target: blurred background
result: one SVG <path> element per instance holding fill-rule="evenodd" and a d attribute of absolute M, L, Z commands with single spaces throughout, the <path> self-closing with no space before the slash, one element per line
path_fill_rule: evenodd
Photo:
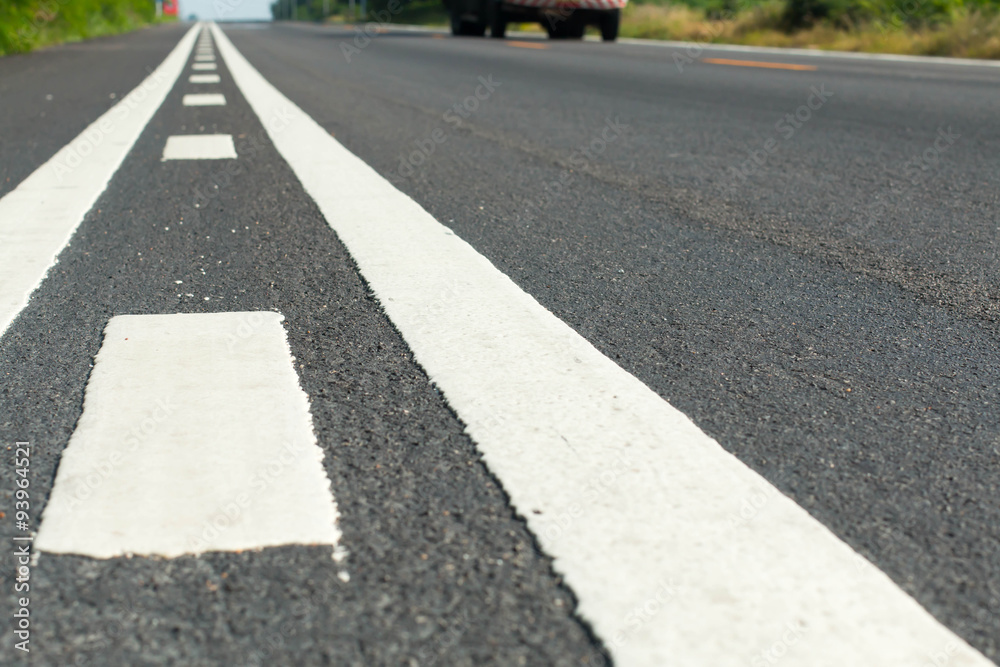
<path fill-rule="evenodd" d="M 623 15 L 620 35 L 625 37 L 876 52 L 986 58 L 1000 58 L 1000 0 L 632 0 Z M 0 6 L 0 54 L 22 52 L 60 41 L 72 41 L 129 30 L 161 21 L 196 19 L 226 21 L 267 20 L 293 20 L 340 23 L 373 20 L 383 24 L 445 26 L 449 20 L 441 0 L 414 0 L 402 3 L 402 10 L 386 14 L 388 0 L 163 0 L 4 0 Z M 539 31 L 541 26 L 520 26 L 520 30 Z"/>

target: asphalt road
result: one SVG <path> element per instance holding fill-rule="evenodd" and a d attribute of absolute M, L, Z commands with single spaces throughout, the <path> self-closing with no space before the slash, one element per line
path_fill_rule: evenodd
<path fill-rule="evenodd" d="M 1000 68 L 593 42 L 553 42 L 522 36 L 502 41 L 390 29 L 362 42 L 348 29 L 233 24 L 224 32 L 258 71 L 349 149 L 450 228 L 522 288 L 882 570 L 944 625 L 1000 665 L 1000 215 L 1000 122 L 995 114 Z M 47 498 L 61 453 L 81 414 L 83 392 L 108 318 L 126 313 L 280 310 L 288 320 L 288 337 L 337 498 L 351 575 L 345 583 L 320 546 L 156 560 L 43 555 L 36 569 L 32 664 L 599 664 L 606 655 L 564 585 L 440 393 L 433 387 L 308 195 L 269 141 L 220 62 L 227 107 L 181 108 L 189 84 L 178 82 L 29 304 L 1 340 L 0 432 L 6 444 L 27 438 L 40 445 L 32 461 L 33 491 Z M 0 196 L 7 193 L 162 61 L 185 29 L 166 28 L 0 60 Z M 234 175 L 209 162 L 159 162 L 164 139 L 177 131 L 233 134 L 242 166 Z M 743 66 L 721 59 L 807 66 L 799 69 Z M 4 499 L 13 487 L 11 463 L 4 460 Z M 13 565 L 3 572 L 7 601 Z"/>

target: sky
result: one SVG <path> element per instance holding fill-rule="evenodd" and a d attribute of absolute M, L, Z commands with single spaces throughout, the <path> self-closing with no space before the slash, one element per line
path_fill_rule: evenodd
<path fill-rule="evenodd" d="M 273 0 L 179 0 L 179 16 L 186 19 L 192 14 L 196 14 L 199 19 L 228 20 L 271 19 L 270 5 Z"/>

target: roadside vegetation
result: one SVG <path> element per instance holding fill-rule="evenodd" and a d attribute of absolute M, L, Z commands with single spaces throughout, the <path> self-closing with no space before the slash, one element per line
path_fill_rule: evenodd
<path fill-rule="evenodd" d="M 982 58 L 1000 58 L 1000 2 L 971 2 L 960 0 L 765 0 L 727 3 L 723 0 L 689 0 L 683 4 L 654 0 L 631 2 L 622 19 L 621 36 L 764 46 L 798 47 L 870 52 Z"/>
<path fill-rule="evenodd" d="M 631 0 L 623 14 L 620 36 L 627 37 L 765 46 L 796 47 L 884 53 L 931 55 L 976 58 L 1000 58 L 1000 0 Z M 413 0 L 392 16 L 392 24 L 447 25 L 448 18 L 440 0 Z M 324 5 L 329 13 L 327 20 L 345 22 L 351 21 L 347 0 L 298 0 L 296 19 L 302 20 L 323 20 Z M 370 0 L 367 5 L 370 18 L 386 6 L 388 0 Z M 541 31 L 541 27 L 525 25 L 524 29 Z M 279 5 L 276 1 L 273 8 L 276 17 Z"/>
<path fill-rule="evenodd" d="M 153 0 L 0 0 L 0 55 L 30 51 L 36 48 L 57 43 L 75 41 L 133 30 L 155 21 L 155 8 Z"/>

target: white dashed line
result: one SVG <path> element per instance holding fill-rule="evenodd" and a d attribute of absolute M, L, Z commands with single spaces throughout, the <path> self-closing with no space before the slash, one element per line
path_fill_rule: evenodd
<path fill-rule="evenodd" d="M 198 71 L 211 71 L 217 69 L 217 65 L 214 63 L 193 63 L 192 69 Z"/>
<path fill-rule="evenodd" d="M 182 101 L 183 106 L 224 106 L 226 102 L 224 94 L 187 94 L 183 96 Z"/>
<path fill-rule="evenodd" d="M 83 218 L 103 191 L 125 157 L 184 69 L 198 29 L 192 27 L 167 57 L 147 79 L 0 200 L 0 336 L 26 304 Z"/>
<path fill-rule="evenodd" d="M 215 59 L 214 55 L 195 55 L 194 58 L 195 61 L 214 61 Z"/>
<path fill-rule="evenodd" d="M 271 312 L 118 316 L 109 322 L 86 389 L 83 413 L 60 461 L 52 495 L 44 511 L 35 544 L 42 551 L 106 558 L 131 554 L 171 557 L 210 551 L 235 551 L 291 544 L 337 545 L 337 510 L 313 430 L 308 400 L 300 387 L 279 314 Z"/>
<path fill-rule="evenodd" d="M 207 134 L 203 135 L 175 135 L 168 137 L 163 151 L 162 160 L 197 160 L 230 159 L 237 158 L 232 136 L 228 134 Z"/>
<path fill-rule="evenodd" d="M 627 666 L 706 665 L 725 667 L 752 664 L 796 629 L 782 649 L 794 665 L 918 665 L 949 646 L 950 667 L 994 667 L 814 518 L 698 429 L 689 419 L 579 336 L 451 231 L 332 138 L 328 132 L 266 81 L 213 23 L 215 42 L 232 76 L 276 146 L 357 263 L 358 268 L 426 372 L 461 419 L 512 501 L 579 600 L 579 612 L 604 642 L 617 664 Z M 765 501 L 745 518 L 746 502 Z"/>
<path fill-rule="evenodd" d="M 190 83 L 201 84 L 220 83 L 220 76 L 217 74 L 193 74 L 188 79 Z"/>

